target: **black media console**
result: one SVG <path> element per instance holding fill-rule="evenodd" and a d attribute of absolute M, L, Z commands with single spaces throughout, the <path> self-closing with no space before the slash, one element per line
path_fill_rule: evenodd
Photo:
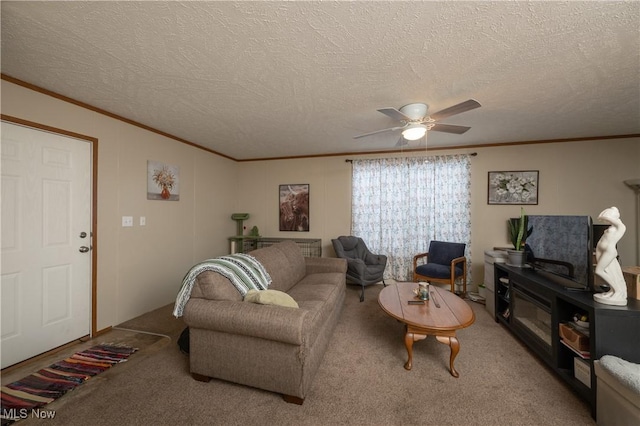
<path fill-rule="evenodd" d="M 520 268 L 495 263 L 495 320 L 505 326 L 519 338 L 553 370 L 582 398 L 591 406 L 592 417 L 596 419 L 596 379 L 592 362 L 605 355 L 613 355 L 630 362 L 640 363 L 640 300 L 629 298 L 627 306 L 612 306 L 593 302 L 593 292 L 567 289 L 551 277 L 527 267 Z M 588 345 L 577 350 L 563 341 L 560 331 L 560 324 L 588 337 Z M 575 315 L 579 318 L 587 317 L 588 324 L 574 322 Z"/>

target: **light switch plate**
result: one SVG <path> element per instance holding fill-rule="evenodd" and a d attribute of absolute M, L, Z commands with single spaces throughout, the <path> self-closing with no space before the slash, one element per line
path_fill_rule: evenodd
<path fill-rule="evenodd" d="M 141 216 L 139 219 L 139 225 L 141 226 L 145 226 L 146 224 L 146 218 L 145 216 Z"/>
<path fill-rule="evenodd" d="M 132 227 L 133 225 L 133 217 L 131 216 L 123 216 L 122 219 L 122 226 L 125 227 Z"/>

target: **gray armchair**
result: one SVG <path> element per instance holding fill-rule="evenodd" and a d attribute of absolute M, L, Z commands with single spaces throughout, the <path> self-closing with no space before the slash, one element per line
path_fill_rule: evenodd
<path fill-rule="evenodd" d="M 364 301 L 364 287 L 382 281 L 385 286 L 383 275 L 386 266 L 387 260 L 386 256 L 371 253 L 362 239 L 354 236 L 341 236 L 336 239 L 332 239 L 332 243 L 337 257 L 347 259 L 347 282 L 358 284 L 362 286 L 360 301 Z"/>

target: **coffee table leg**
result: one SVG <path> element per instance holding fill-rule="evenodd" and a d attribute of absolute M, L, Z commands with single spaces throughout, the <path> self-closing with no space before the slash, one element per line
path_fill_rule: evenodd
<path fill-rule="evenodd" d="M 412 352 L 413 342 L 425 339 L 428 336 L 407 331 L 405 335 L 405 344 L 407 351 L 408 355 L 408 359 L 404 366 L 405 370 L 411 370 L 412 366 Z"/>
<path fill-rule="evenodd" d="M 446 344 L 450 346 L 450 371 L 451 375 L 457 378 L 459 377 L 459 373 L 455 370 L 454 365 L 454 361 L 456 357 L 459 352 L 460 348 L 459 342 L 455 336 L 436 336 L 436 339 L 440 342 Z"/>

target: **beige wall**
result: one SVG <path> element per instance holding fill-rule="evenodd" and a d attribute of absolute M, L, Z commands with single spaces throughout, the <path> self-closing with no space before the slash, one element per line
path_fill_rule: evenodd
<path fill-rule="evenodd" d="M 98 330 L 114 325 L 161 306 L 173 302 L 184 274 L 197 261 L 227 253 L 229 236 L 235 234 L 235 223 L 229 218 L 232 212 L 248 212 L 252 217 L 244 223 L 248 229 L 257 224 L 263 236 L 322 238 L 324 256 L 333 256 L 330 239 L 350 232 L 351 165 L 342 157 L 242 162 L 238 163 L 57 99 L 2 81 L 2 113 L 97 138 L 99 142 L 98 191 L 98 310 Z M 586 214 L 595 218 L 600 211 L 612 205 L 619 207 L 628 229 L 618 248 L 624 265 L 634 264 L 637 250 L 634 193 L 621 182 L 631 178 L 640 178 L 640 139 L 629 139 L 484 148 L 469 150 L 479 154 L 472 159 L 472 270 L 475 284 L 481 283 L 484 249 L 508 245 L 505 220 L 519 213 L 519 206 L 487 206 L 487 171 L 502 170 L 540 170 L 540 204 L 526 207 L 529 214 Z M 287 183 L 310 183 L 310 232 L 278 232 L 278 185 Z M 180 202 L 150 201 L 146 199 L 146 160 L 157 160 L 180 166 Z M 121 228 L 122 215 L 134 216 L 134 228 Z M 438 155 L 463 153 L 463 150 L 429 152 Z M 139 216 L 146 216 L 147 224 L 144 228 L 138 225 Z"/>
<path fill-rule="evenodd" d="M 615 204 L 620 210 L 628 232 L 618 245 L 622 265 L 635 265 L 637 253 L 635 199 L 634 192 L 623 184 L 624 179 L 640 178 L 640 139 L 557 143 L 483 148 L 468 150 L 444 150 L 432 151 L 427 155 L 439 155 L 477 152 L 478 156 L 472 158 L 472 274 L 474 286 L 482 282 L 484 251 L 495 246 L 510 247 L 506 232 L 506 219 L 519 215 L 520 206 L 487 205 L 488 172 L 504 170 L 540 170 L 539 205 L 524 206 L 527 214 L 572 215 L 589 215 L 594 219 L 605 208 Z M 240 184 L 239 209 L 250 213 L 249 227 L 257 224 L 263 236 L 277 237 L 288 236 L 304 238 L 322 238 L 324 256 L 334 256 L 330 239 L 350 233 L 351 167 L 345 158 L 365 158 L 365 156 L 347 156 L 275 161 L 259 161 L 239 163 L 239 180 Z M 278 185 L 287 183 L 310 183 L 310 232 L 278 232 Z M 408 155 L 426 155 L 423 153 L 412 153 Z"/>
<path fill-rule="evenodd" d="M 195 262 L 226 253 L 228 245 L 226 239 L 235 229 L 229 215 L 234 209 L 238 188 L 236 184 L 237 164 L 227 159 L 74 105 L 7 82 L 1 81 L 2 113 L 49 126 L 93 137 L 98 138 L 97 277 L 97 330 L 117 324 L 174 301 L 184 275 Z M 156 160 L 180 166 L 180 201 L 176 202 L 146 200 L 147 160 Z M 121 216 L 134 216 L 134 227 L 126 228 L 121 227 Z M 139 216 L 146 216 L 146 227 L 139 226 Z"/>
<path fill-rule="evenodd" d="M 239 210 L 250 213 L 251 217 L 245 224 L 249 230 L 254 225 L 258 227 L 262 236 L 272 237 L 321 238 L 323 245 L 323 255 L 335 256 L 331 247 L 331 238 L 349 233 L 351 220 L 351 165 L 345 162 L 344 157 L 324 157 L 310 159 L 259 161 L 238 163 L 240 192 L 238 202 Z M 310 232 L 279 232 L 279 218 L 278 192 L 280 184 L 310 184 Z"/>

